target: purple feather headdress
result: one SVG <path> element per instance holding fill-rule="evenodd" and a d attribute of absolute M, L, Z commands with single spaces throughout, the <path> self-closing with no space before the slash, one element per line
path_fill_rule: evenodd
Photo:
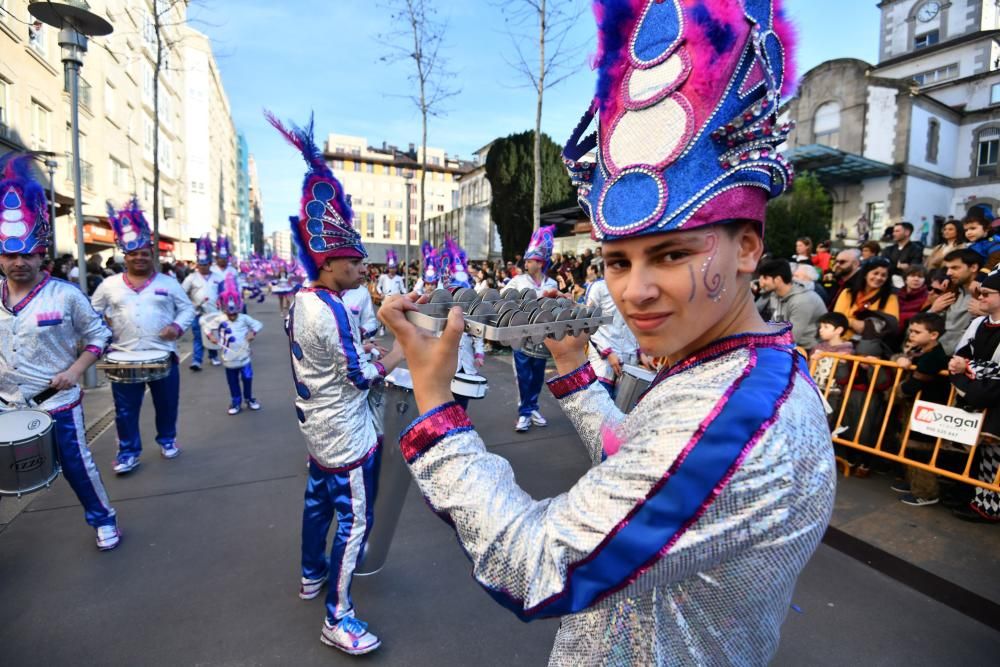
<path fill-rule="evenodd" d="M 524 260 L 532 259 L 542 262 L 547 270 L 554 248 L 554 237 L 555 225 L 550 225 L 538 229 L 533 232 L 529 245 L 523 257 Z"/>
<path fill-rule="evenodd" d="M 398 267 L 398 259 L 397 255 L 394 250 L 388 249 L 390 250 L 386 250 L 386 268 L 394 268 Z"/>
<path fill-rule="evenodd" d="M 210 238 L 207 234 L 196 240 L 196 247 L 197 263 L 200 265 L 211 265 L 213 257 L 213 245 Z"/>
<path fill-rule="evenodd" d="M 429 242 L 424 241 L 421 250 L 424 259 L 422 277 L 424 283 L 435 284 L 438 282 L 440 275 L 440 260 L 437 250 Z"/>
<path fill-rule="evenodd" d="M 596 96 L 564 150 L 564 160 L 579 191 L 579 203 L 590 214 L 596 238 L 610 240 L 701 226 L 739 218 L 763 222 L 767 200 L 784 192 L 793 178 L 792 168 L 776 150 L 791 129 L 776 122 L 780 97 L 795 86 L 792 59 L 794 33 L 782 10 L 780 0 L 594 0 L 599 46 L 595 62 L 598 73 Z M 596 148 L 596 165 L 584 157 Z M 595 119 L 597 131 L 584 136 Z"/>
<path fill-rule="evenodd" d="M 227 236 L 223 235 L 217 237 L 215 250 L 217 259 L 231 259 L 231 251 L 230 242 Z"/>
<path fill-rule="evenodd" d="M 240 289 L 233 274 L 226 274 L 217 299 L 217 307 L 223 312 L 232 314 L 239 313 L 243 307 L 243 302 Z"/>
<path fill-rule="evenodd" d="M 360 234 L 352 226 L 353 213 L 342 186 L 325 161 L 313 138 L 313 117 L 304 129 L 293 125 L 289 130 L 271 113 L 265 111 L 265 117 L 286 139 L 301 152 L 309 167 L 304 180 L 300 216 L 292 219 L 292 234 L 298 245 L 302 262 L 310 278 L 315 280 L 324 261 L 330 258 L 367 258 L 367 253 L 361 241 Z"/>
<path fill-rule="evenodd" d="M 23 154 L 8 154 L 0 163 L 0 254 L 44 254 L 50 243 L 50 229 L 47 202 L 43 186 L 36 181 L 31 172 L 31 156 Z"/>
<path fill-rule="evenodd" d="M 451 278 L 451 283 L 466 287 L 471 287 L 470 280 L 468 273 L 467 253 L 450 237 L 446 236 L 445 241 L 445 246 L 442 252 L 442 257 L 447 257 L 448 267 Z"/>
<path fill-rule="evenodd" d="M 116 212 L 109 201 L 107 205 L 109 223 L 113 229 L 118 247 L 126 254 L 143 248 L 152 248 L 152 234 L 137 198 L 134 195 L 124 207 Z"/>

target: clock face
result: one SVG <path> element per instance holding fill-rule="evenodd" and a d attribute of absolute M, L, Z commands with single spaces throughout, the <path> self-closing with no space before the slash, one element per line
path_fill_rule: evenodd
<path fill-rule="evenodd" d="M 941 8 L 940 2 L 928 2 L 921 7 L 917 14 L 917 18 L 922 22 L 928 22 L 934 19 L 938 14 Z"/>

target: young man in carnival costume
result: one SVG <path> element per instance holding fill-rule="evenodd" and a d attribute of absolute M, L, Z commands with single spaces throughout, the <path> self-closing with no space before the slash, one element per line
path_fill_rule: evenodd
<path fill-rule="evenodd" d="M 518 413 L 515 430 L 519 432 L 527 432 L 532 425 L 547 426 L 547 421 L 539 411 L 538 401 L 544 379 L 547 358 L 528 354 L 523 349 L 513 350 L 513 364 L 516 377 L 519 398 Z M 549 265 L 554 245 L 554 226 L 545 226 L 534 232 L 523 258 L 525 271 L 517 275 L 508 283 L 507 288 L 519 291 L 528 288 L 535 290 L 536 298 L 557 294 L 558 286 L 555 280 L 546 276 L 545 272 Z"/>
<path fill-rule="evenodd" d="M 766 664 L 774 657 L 796 579 L 824 534 L 834 501 L 835 468 L 823 404 L 786 327 L 763 323 L 750 296 L 750 278 L 763 251 L 762 230 L 767 199 L 783 192 L 792 174 L 775 152 L 786 132 L 774 124 L 790 45 L 788 26 L 774 0 L 606 0 L 596 4 L 600 40 L 598 97 L 572 138 L 565 154 L 603 247 L 608 288 L 643 351 L 669 361 L 632 413 L 619 413 L 586 360 L 585 339 L 548 340 L 560 375 L 548 382 L 588 448 L 594 465 L 565 495 L 537 501 L 518 487 L 508 462 L 488 452 L 463 410 L 450 401 L 449 371 L 463 326 L 459 310 L 439 340 L 412 326 L 404 317 L 413 304 L 402 298 L 385 303 L 380 315 L 403 344 L 421 416 L 402 436 L 400 446 L 429 505 L 454 526 L 480 585 L 523 619 L 562 616 L 550 665 Z M 598 134 L 580 138 L 594 115 L 598 121 Z M 596 147 L 597 165 L 579 162 Z"/>
<path fill-rule="evenodd" d="M 402 294 L 406 293 L 406 288 L 403 276 L 397 275 L 398 265 L 398 259 L 396 253 L 391 250 L 386 250 L 386 272 L 380 275 L 376 287 L 379 294 L 383 297 Z"/>
<path fill-rule="evenodd" d="M 300 216 L 291 229 L 312 286 L 297 292 L 287 323 L 296 396 L 296 411 L 310 456 L 303 517 L 301 598 L 314 599 L 329 579 L 321 641 L 352 655 L 374 651 L 381 642 L 356 616 L 349 586 L 372 525 L 377 471 L 381 445 L 368 404 L 369 388 L 402 360 L 401 350 L 396 346 L 381 362 L 365 362 L 360 329 L 339 294 L 363 284 L 366 252 L 352 223 L 352 214 L 341 185 L 327 165 L 313 139 L 313 126 L 286 128 L 270 114 L 267 119 L 302 153 L 309 167 L 304 182 Z M 335 516 L 337 523 L 329 557 L 325 553 L 326 537 Z"/>
<path fill-rule="evenodd" d="M 156 442 L 160 445 L 162 458 L 173 459 L 181 452 L 177 445 L 177 422 L 179 402 L 179 383 L 177 341 L 194 320 L 195 310 L 191 300 L 176 280 L 155 270 L 150 230 L 137 200 L 133 198 L 126 207 L 115 213 L 109 204 L 109 220 L 115 233 L 117 243 L 125 258 L 125 272 L 104 279 L 92 297 L 93 308 L 103 315 L 111 327 L 114 343 L 139 351 L 155 350 L 170 353 L 170 372 L 165 378 L 145 383 L 112 383 L 112 392 L 115 404 L 118 450 L 113 469 L 119 475 L 137 468 L 142 448 L 139 421 L 145 390 L 148 384 L 156 413 Z"/>
<path fill-rule="evenodd" d="M 231 400 L 228 414 L 235 415 L 241 412 L 244 399 L 249 410 L 261 410 L 261 405 L 253 396 L 252 388 L 253 370 L 251 360 L 250 344 L 263 327 L 262 323 L 242 312 L 244 305 L 240 289 L 233 276 L 227 276 L 217 302 L 218 311 L 205 318 L 205 326 L 209 339 L 221 347 L 222 362 L 226 370 L 226 374 Z"/>
<path fill-rule="evenodd" d="M 10 155 L 0 163 L 0 267 L 6 277 L 0 279 L 0 412 L 22 408 L 45 410 L 54 420 L 53 431 L 62 472 L 82 505 L 87 523 L 97 530 L 97 548 L 108 550 L 116 547 L 120 539 L 116 516 L 86 441 L 80 376 L 96 361 L 110 341 L 111 332 L 77 285 L 53 278 L 41 269 L 50 241 L 47 203 L 43 187 L 32 177 L 30 170 L 32 158 L 26 155 Z"/>
<path fill-rule="evenodd" d="M 216 305 L 218 294 L 218 284 L 213 274 L 212 263 L 213 246 L 209 236 L 205 235 L 196 241 L 196 269 L 185 278 L 181 286 L 195 307 L 196 315 L 191 327 L 193 343 L 191 370 L 196 372 L 201 370 L 206 348 L 203 340 L 202 319 L 217 312 Z M 213 348 L 207 349 L 210 362 L 214 365 L 219 365 L 218 350 Z"/>

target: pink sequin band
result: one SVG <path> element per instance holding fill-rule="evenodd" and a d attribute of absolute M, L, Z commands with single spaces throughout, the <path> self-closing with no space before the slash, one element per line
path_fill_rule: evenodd
<path fill-rule="evenodd" d="M 103 353 L 103 351 L 99 346 L 89 345 L 84 348 L 84 350 L 92 353 L 96 356 L 100 357 Z"/>
<path fill-rule="evenodd" d="M 464 409 L 455 402 L 449 402 L 438 407 L 421 416 L 408 427 L 400 438 L 400 446 L 404 459 L 411 464 L 428 450 L 446 438 L 459 433 L 472 430 L 473 426 Z"/>
<path fill-rule="evenodd" d="M 378 370 L 379 374 L 384 378 L 387 374 L 386 370 L 383 364 L 378 361 L 374 361 L 373 364 Z"/>
<path fill-rule="evenodd" d="M 568 374 L 551 379 L 546 382 L 555 398 L 560 400 L 572 394 L 587 388 L 598 379 L 589 361 L 576 370 Z"/>

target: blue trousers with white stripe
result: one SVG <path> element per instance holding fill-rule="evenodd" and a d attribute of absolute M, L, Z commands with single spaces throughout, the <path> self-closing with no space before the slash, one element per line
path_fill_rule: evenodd
<path fill-rule="evenodd" d="M 116 412 L 116 427 L 119 445 L 118 456 L 131 455 L 137 457 L 141 454 L 140 413 L 146 387 L 150 389 L 155 411 L 156 440 L 158 444 L 163 445 L 176 442 L 179 398 L 179 376 L 177 357 L 172 356 L 170 373 L 163 379 L 145 383 L 111 383 Z"/>
<path fill-rule="evenodd" d="M 523 353 L 519 350 L 513 350 L 513 361 L 519 397 L 518 416 L 530 416 L 533 411 L 538 410 L 539 404 L 539 396 L 545 379 L 546 359 L 533 357 Z"/>
<path fill-rule="evenodd" d="M 309 579 L 318 579 L 328 575 L 326 603 L 327 618 L 333 624 L 354 610 L 350 590 L 354 572 L 359 562 L 372 527 L 381 445 L 368 458 L 352 467 L 334 469 L 324 468 L 310 457 L 307 486 L 305 491 L 302 532 L 302 576 Z M 326 538 L 335 517 L 337 521 L 329 556 L 326 555 Z"/>
<path fill-rule="evenodd" d="M 95 528 L 106 525 L 116 525 L 116 512 L 111 505 L 101 477 L 86 441 L 82 404 L 72 408 L 50 413 L 54 421 L 53 430 L 59 453 L 62 473 L 76 495 L 83 507 L 87 523 Z"/>

